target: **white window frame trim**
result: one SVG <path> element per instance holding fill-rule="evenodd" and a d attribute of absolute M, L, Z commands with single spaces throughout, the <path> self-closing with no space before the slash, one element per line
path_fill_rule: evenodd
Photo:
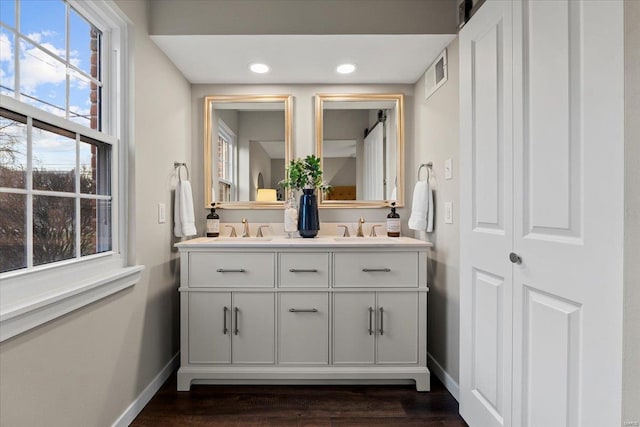
<path fill-rule="evenodd" d="M 69 0 L 70 4 L 81 14 L 92 17 L 92 21 L 103 33 L 103 66 L 108 66 L 110 71 L 103 82 L 109 93 L 103 97 L 102 113 L 110 127 L 106 132 L 117 137 L 120 143 L 112 145 L 112 239 L 112 251 L 40 266 L 29 270 L 8 272 L 0 275 L 0 343 L 31 329 L 128 288 L 139 282 L 144 266 L 131 263 L 135 249 L 132 222 L 128 214 L 128 208 L 134 189 L 133 174 L 129 175 L 129 159 L 133 157 L 133 148 L 130 143 L 133 139 L 133 97 L 129 95 L 133 88 L 133 25 L 111 0 L 99 0 L 89 1 Z M 4 95 L 0 95 L 0 101 L 3 107 L 35 118 L 43 117 L 46 122 L 66 128 L 100 140 L 105 140 L 105 134 L 58 117 Z M 119 98 L 119 103 L 111 102 Z"/>

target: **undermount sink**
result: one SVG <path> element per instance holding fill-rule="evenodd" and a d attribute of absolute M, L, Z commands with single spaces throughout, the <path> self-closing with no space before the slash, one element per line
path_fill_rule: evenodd
<path fill-rule="evenodd" d="M 375 237 L 334 237 L 335 242 L 336 241 L 348 241 L 357 242 L 359 241 L 374 242 L 378 241 L 382 242 L 391 240 L 389 237 L 385 236 L 377 236 Z"/>
<path fill-rule="evenodd" d="M 211 238 L 217 241 L 221 241 L 238 242 L 238 243 L 243 242 L 267 241 L 270 241 L 274 238 L 270 237 L 231 237 L 225 236 L 221 237 Z"/>

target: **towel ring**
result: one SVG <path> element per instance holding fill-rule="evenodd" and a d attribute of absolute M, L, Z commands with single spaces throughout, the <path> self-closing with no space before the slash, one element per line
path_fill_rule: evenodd
<path fill-rule="evenodd" d="M 427 169 L 427 181 L 429 181 L 433 164 L 432 162 L 427 162 L 429 163 L 420 164 L 417 175 L 418 176 L 418 180 L 421 180 L 420 175 L 422 169 L 425 168 Z"/>
<path fill-rule="evenodd" d="M 187 176 L 187 180 L 189 180 L 189 173 L 188 166 L 184 163 L 178 162 L 174 162 L 174 168 L 178 170 L 177 171 L 178 177 L 180 181 L 182 180 L 181 176 L 181 172 L 183 166 L 184 167 L 186 171 Z"/>

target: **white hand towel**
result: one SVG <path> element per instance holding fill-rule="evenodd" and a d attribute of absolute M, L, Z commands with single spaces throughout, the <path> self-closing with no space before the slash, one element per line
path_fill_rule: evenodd
<path fill-rule="evenodd" d="M 189 181 L 184 181 L 180 180 L 177 184 L 175 193 L 174 216 L 174 233 L 176 237 L 185 237 L 197 234 L 195 224 L 192 191 Z"/>
<path fill-rule="evenodd" d="M 428 217 L 430 209 L 430 205 L 431 199 L 430 195 L 431 191 L 429 183 L 425 180 L 416 182 L 413 194 L 412 209 L 408 224 L 409 228 L 415 230 L 426 230 L 428 225 Z"/>
<path fill-rule="evenodd" d="M 430 185 L 427 180 L 428 188 L 428 195 L 429 201 L 428 203 L 427 224 L 426 232 L 433 232 L 433 225 L 434 211 L 435 209 L 434 204 L 433 193 L 432 189 Z"/>

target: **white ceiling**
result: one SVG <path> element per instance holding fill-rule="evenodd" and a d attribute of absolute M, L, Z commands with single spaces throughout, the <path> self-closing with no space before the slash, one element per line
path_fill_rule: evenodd
<path fill-rule="evenodd" d="M 416 82 L 442 50 L 453 40 L 454 35 L 434 35 L 168 35 L 152 35 L 151 37 L 192 84 L 200 84 L 384 84 L 397 83 L 412 84 Z M 269 65 L 271 69 L 267 74 L 255 74 L 249 70 L 249 64 L 260 61 Z M 341 63 L 354 63 L 357 68 L 353 74 L 339 75 L 334 69 Z"/>

